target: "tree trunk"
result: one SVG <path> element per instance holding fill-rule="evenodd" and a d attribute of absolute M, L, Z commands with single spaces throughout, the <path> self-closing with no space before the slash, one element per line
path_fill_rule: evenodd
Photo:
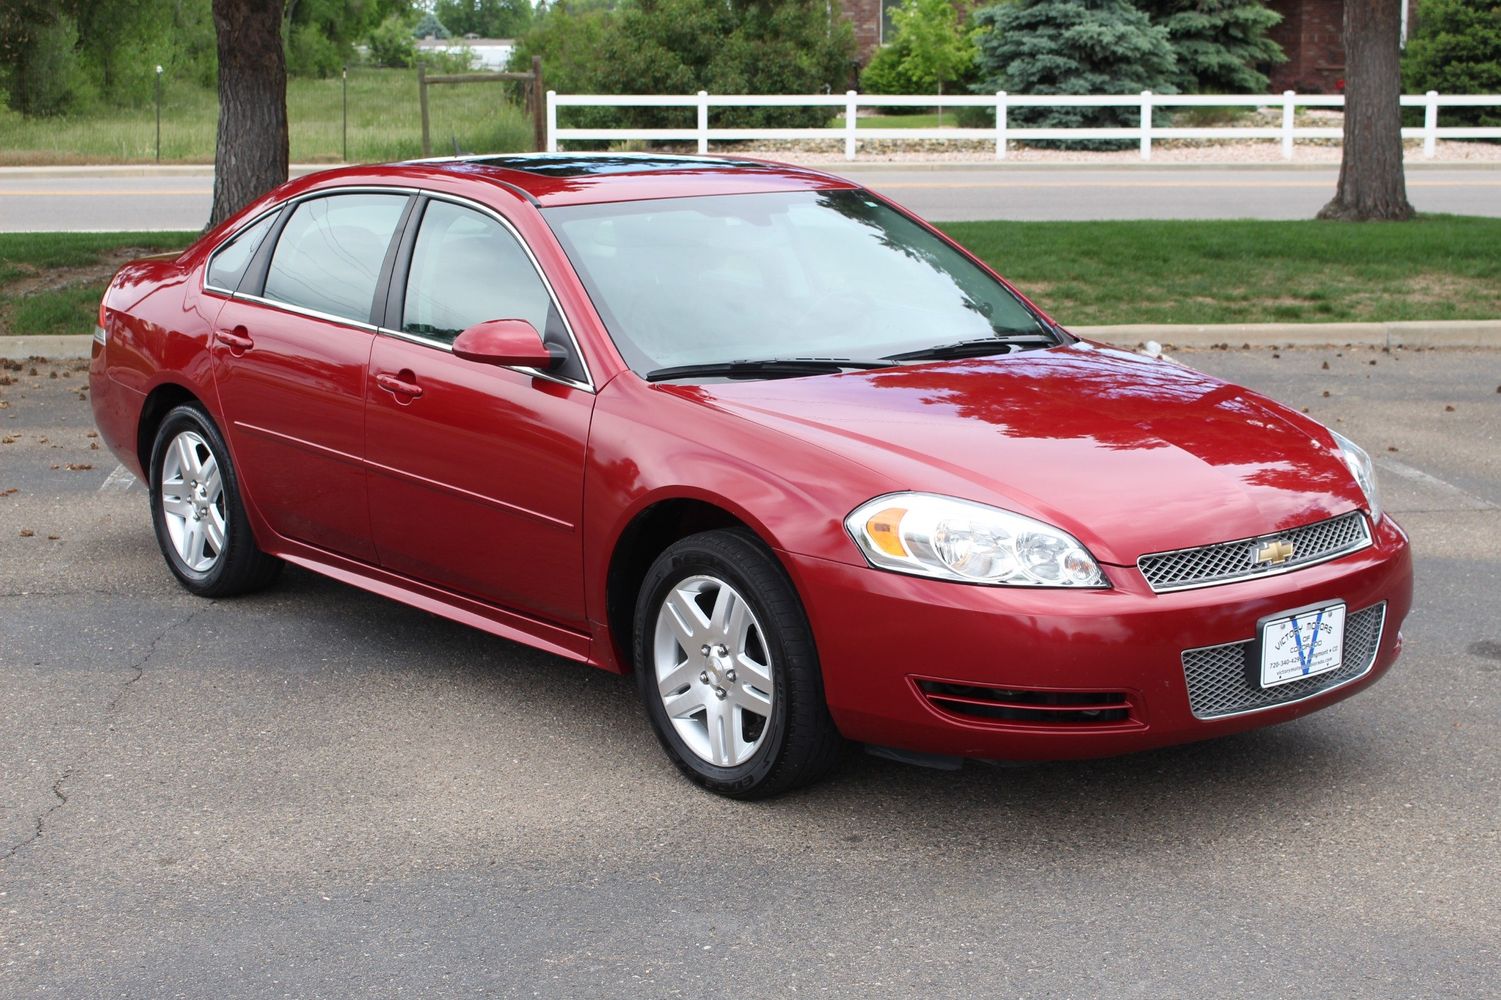
<path fill-rule="evenodd" d="M 1320 212 L 1318 218 L 1348 221 L 1406 221 L 1415 215 L 1406 195 L 1401 134 L 1400 21 L 1400 5 L 1406 0 L 1345 0 L 1342 38 L 1346 57 L 1346 100 L 1341 168 L 1336 196 Z"/>
<path fill-rule="evenodd" d="M 286 67 L 281 33 L 283 0 L 213 0 L 212 7 L 217 36 L 219 101 L 213 205 L 209 229 L 217 225 L 288 177 L 289 142 L 286 103 Z"/>

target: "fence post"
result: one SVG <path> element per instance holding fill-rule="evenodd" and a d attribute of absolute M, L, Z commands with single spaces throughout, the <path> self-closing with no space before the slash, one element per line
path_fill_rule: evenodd
<path fill-rule="evenodd" d="M 548 153 L 557 153 L 557 92 L 549 89 L 546 93 L 546 143 L 545 148 Z"/>
<path fill-rule="evenodd" d="M 846 160 L 854 160 L 856 156 L 857 139 L 856 141 L 857 92 L 853 90 L 847 90 L 846 97 L 845 155 Z"/>
<path fill-rule="evenodd" d="M 1295 91 L 1286 89 L 1283 94 L 1282 133 L 1281 141 L 1283 158 L 1289 161 L 1293 159 L 1294 149 Z"/>
<path fill-rule="evenodd" d="M 697 146 L 697 151 L 701 156 L 708 153 L 708 108 L 707 99 L 708 95 L 706 91 L 700 90 L 697 95 L 698 100 L 697 109 L 697 127 L 698 131 Z"/>
<path fill-rule="evenodd" d="M 547 150 L 547 131 L 542 99 L 543 89 L 542 60 L 540 55 L 533 55 L 531 62 L 531 78 L 528 88 L 528 103 L 533 120 L 534 132 L 534 146 L 539 151 Z"/>
<path fill-rule="evenodd" d="M 1007 103 L 1007 92 L 999 90 L 996 94 L 996 107 L 995 111 L 996 127 L 996 159 L 1001 160 L 1006 159 L 1008 142 L 1007 137 L 1008 116 Z"/>
<path fill-rule="evenodd" d="M 1142 161 L 1149 161 L 1151 157 L 1152 96 L 1152 92 L 1144 89 L 1141 94 L 1140 123 L 1141 134 L 1140 141 L 1140 153 Z"/>
<path fill-rule="evenodd" d="M 431 157 L 430 132 L 430 125 L 427 84 L 425 77 L 425 66 L 419 63 L 417 70 L 421 126 L 422 154 L 424 158 Z"/>
<path fill-rule="evenodd" d="M 1438 125 L 1438 92 L 1431 90 L 1426 93 L 1424 128 L 1423 151 L 1424 158 L 1431 159 L 1435 157 Z"/>

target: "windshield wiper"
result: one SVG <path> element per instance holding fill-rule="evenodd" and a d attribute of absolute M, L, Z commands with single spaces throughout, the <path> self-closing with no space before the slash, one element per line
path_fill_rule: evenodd
<path fill-rule="evenodd" d="M 891 367 L 891 361 L 817 358 L 787 358 L 782 359 L 745 360 L 675 366 L 651 370 L 644 376 L 647 381 L 653 382 L 685 378 L 725 377 L 730 378 L 763 378 L 794 377 L 821 374 L 833 374 L 849 369 L 873 369 Z"/>
<path fill-rule="evenodd" d="M 892 361 L 943 360 L 1007 353 L 1011 346 L 1057 346 L 1059 339 L 1049 334 L 1016 334 L 962 341 L 890 355 L 885 360 Z"/>

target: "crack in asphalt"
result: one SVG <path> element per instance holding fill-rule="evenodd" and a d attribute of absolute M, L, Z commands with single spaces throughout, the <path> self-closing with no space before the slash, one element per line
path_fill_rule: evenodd
<path fill-rule="evenodd" d="M 11 846 L 0 857 L 0 861 L 8 861 L 19 852 L 42 838 L 46 821 L 51 814 L 68 803 L 68 796 L 63 792 L 62 785 L 75 773 L 76 765 L 71 765 L 52 783 L 51 792 L 59 800 L 34 818 L 34 830 L 30 836 Z"/>
<path fill-rule="evenodd" d="M 189 624 L 204 610 L 217 602 L 209 601 L 204 605 L 197 607 L 180 619 L 167 625 L 151 639 L 142 655 L 126 667 L 134 673 L 121 683 L 115 693 L 104 707 L 103 714 L 107 717 L 117 710 L 131 687 L 144 677 L 145 667 L 155 654 L 159 645 L 168 635 Z M 0 862 L 8 861 L 43 837 L 49 817 L 68 803 L 69 798 L 64 789 L 65 783 L 79 771 L 83 764 L 76 762 L 67 766 L 51 786 L 51 791 L 58 801 L 52 804 L 34 818 L 34 828 L 31 834 L 24 839 L 8 847 L 0 857 Z"/>

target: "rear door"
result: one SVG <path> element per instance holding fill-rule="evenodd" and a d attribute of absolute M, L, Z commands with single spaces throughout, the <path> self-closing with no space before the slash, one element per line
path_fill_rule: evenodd
<path fill-rule="evenodd" d="M 376 561 L 370 528 L 364 458 L 365 383 L 375 332 L 372 315 L 383 269 L 390 268 L 394 239 L 413 197 L 403 192 L 359 192 L 312 196 L 287 207 L 249 265 L 235 294 L 219 313 L 211 356 L 227 433 L 245 493 L 273 530 L 286 537 L 367 562 Z"/>
<path fill-rule="evenodd" d="M 372 529 L 381 564 L 391 570 L 566 626 L 584 623 L 580 528 L 585 450 L 594 397 L 582 358 L 549 286 L 514 228 L 492 210 L 433 196 L 415 209 L 393 272 L 385 322 L 370 359 L 366 437 Z M 450 345 L 461 330 L 483 321 L 510 318 L 529 320 L 564 360 L 547 374 L 456 359 Z"/>

